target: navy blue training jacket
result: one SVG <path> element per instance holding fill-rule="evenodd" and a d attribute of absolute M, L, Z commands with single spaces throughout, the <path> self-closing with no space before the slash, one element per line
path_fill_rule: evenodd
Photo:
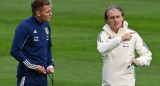
<path fill-rule="evenodd" d="M 13 57 L 19 62 L 17 70 L 17 77 L 23 77 L 27 71 L 32 71 L 37 68 L 37 65 L 40 65 L 45 67 L 46 68 L 51 65 L 55 66 L 54 65 L 52 59 L 52 53 L 51 48 L 52 46 L 50 34 L 50 26 L 48 22 L 40 23 L 40 22 L 36 20 L 36 18 L 32 16 L 21 22 L 17 28 L 16 27 L 14 39 L 12 45 L 11 52 L 10 52 Z"/>

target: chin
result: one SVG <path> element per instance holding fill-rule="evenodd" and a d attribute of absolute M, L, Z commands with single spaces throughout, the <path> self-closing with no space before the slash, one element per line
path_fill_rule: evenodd
<path fill-rule="evenodd" d="M 44 22 L 49 22 L 51 20 L 47 20 Z"/>
<path fill-rule="evenodd" d="M 114 28 L 121 28 L 121 26 L 117 26 Z"/>
<path fill-rule="evenodd" d="M 50 20 L 49 18 L 48 23 Z"/>

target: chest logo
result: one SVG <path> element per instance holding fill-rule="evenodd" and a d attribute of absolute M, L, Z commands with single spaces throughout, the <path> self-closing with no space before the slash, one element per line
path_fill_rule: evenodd
<path fill-rule="evenodd" d="M 111 39 L 110 35 L 108 38 L 109 39 Z"/>
<path fill-rule="evenodd" d="M 127 42 L 123 42 L 123 47 L 129 47 L 129 43 Z"/>
<path fill-rule="evenodd" d="M 35 29 L 33 33 L 37 33 L 37 31 Z"/>
<path fill-rule="evenodd" d="M 47 35 L 49 35 L 49 31 L 48 27 L 45 27 L 45 31 Z"/>
<path fill-rule="evenodd" d="M 36 35 L 34 38 L 34 41 L 39 41 L 39 39 Z"/>

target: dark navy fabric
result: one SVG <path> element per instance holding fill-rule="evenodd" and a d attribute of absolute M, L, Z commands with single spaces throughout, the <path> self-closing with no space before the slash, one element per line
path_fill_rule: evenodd
<path fill-rule="evenodd" d="M 26 73 L 28 73 L 26 77 L 25 75 L 24 84 L 24 86 L 48 86 L 47 81 L 47 75 L 41 74 L 34 72 L 30 72 L 32 71 L 28 72 Z M 22 78 L 24 77 L 20 78 L 17 80 L 17 86 L 21 86 L 23 82 L 22 80 L 24 80 Z"/>
<path fill-rule="evenodd" d="M 46 68 L 48 67 L 46 66 L 52 65 L 54 66 L 52 59 L 52 53 L 51 48 L 52 46 L 50 34 L 50 26 L 48 22 L 41 23 L 37 21 L 35 17 L 32 16 L 21 22 L 17 28 L 16 27 L 14 39 L 12 45 L 11 52 L 10 52 L 13 57 L 19 62 L 17 70 L 17 78 L 23 78 L 21 77 L 26 76 L 29 71 L 37 73 L 36 71 L 31 69 L 27 68 L 27 66 L 22 63 L 24 62 L 22 61 L 27 60 L 32 64 L 44 66 Z"/>

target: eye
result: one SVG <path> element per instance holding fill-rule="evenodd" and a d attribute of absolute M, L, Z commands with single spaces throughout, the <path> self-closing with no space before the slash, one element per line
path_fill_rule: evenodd
<path fill-rule="evenodd" d="M 110 19 L 112 20 L 116 17 L 113 16 L 111 16 Z"/>
<path fill-rule="evenodd" d="M 116 16 L 116 18 L 120 18 L 122 16 Z"/>
<path fill-rule="evenodd" d="M 50 13 L 52 11 L 50 10 L 49 10 L 45 13 Z"/>

